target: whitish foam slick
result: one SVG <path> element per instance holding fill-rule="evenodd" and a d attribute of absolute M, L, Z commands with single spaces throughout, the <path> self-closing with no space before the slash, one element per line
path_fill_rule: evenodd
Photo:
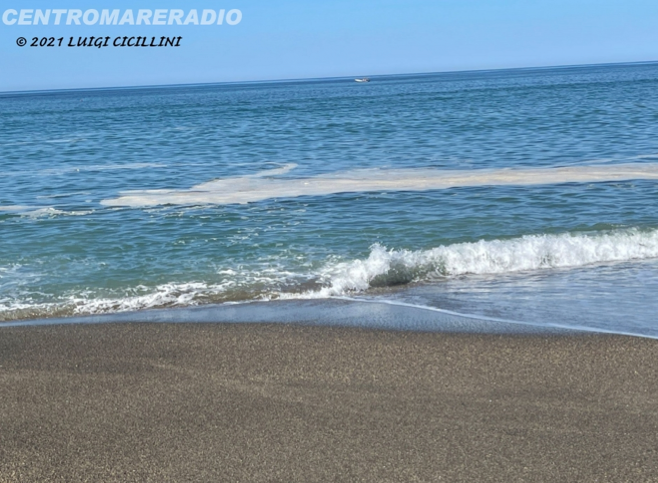
<path fill-rule="evenodd" d="M 102 205 L 139 207 L 162 205 L 215 204 L 242 204 L 276 198 L 287 198 L 303 196 L 320 196 L 340 193 L 384 191 L 421 191 L 462 187 L 505 185 L 536 185 L 578 182 L 582 183 L 618 181 L 638 179 L 658 179 L 658 163 L 631 163 L 599 166 L 582 166 L 535 169 L 504 169 L 459 171 L 431 169 L 373 169 L 346 171 L 303 178 L 275 178 L 289 172 L 297 166 L 292 163 L 280 168 L 246 176 L 217 179 L 182 190 L 143 190 L 122 192 L 118 198 L 102 200 Z"/>

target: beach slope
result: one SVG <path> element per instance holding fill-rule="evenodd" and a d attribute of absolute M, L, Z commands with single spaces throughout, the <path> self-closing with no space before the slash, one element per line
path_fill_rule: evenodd
<path fill-rule="evenodd" d="M 149 324 L 143 323 L 1 328 L 0 333 L 0 481 L 141 481 L 230 481 L 241 482 L 340 481 L 387 482 L 412 481 L 481 482 L 658 481 L 658 390 L 658 341 L 620 336 L 526 336 L 397 332 L 329 327 L 240 324 Z"/>

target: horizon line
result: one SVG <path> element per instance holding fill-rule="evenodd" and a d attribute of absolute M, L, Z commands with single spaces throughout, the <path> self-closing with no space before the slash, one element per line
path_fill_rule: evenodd
<path fill-rule="evenodd" d="M 14 95 L 48 93 L 90 91 L 146 89 L 181 87 L 197 87 L 223 85 L 258 84 L 276 83 L 326 81 L 368 77 L 372 78 L 398 76 L 420 76 L 442 74 L 472 73 L 523 70 L 559 69 L 593 67 L 602 66 L 654 64 L 658 61 L 658 60 L 617 62 L 585 64 L 567 64 L 521 67 L 506 67 L 491 69 L 473 69 L 402 73 L 375 74 L 363 76 L 342 76 L 295 78 L 287 78 L 252 80 L 205 82 L 197 83 L 132 85 L 118 86 L 43 89 L 22 91 L 18 90 L 0 91 L 0 95 Z"/>

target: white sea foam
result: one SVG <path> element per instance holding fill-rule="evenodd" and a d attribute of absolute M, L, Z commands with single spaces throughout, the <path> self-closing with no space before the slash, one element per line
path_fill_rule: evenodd
<path fill-rule="evenodd" d="M 199 299 L 209 295 L 223 292 L 227 289 L 225 285 L 217 285 L 202 283 L 170 283 L 157 286 L 154 290 L 150 290 L 145 287 L 138 287 L 141 294 L 132 296 L 111 298 L 97 298 L 93 296 L 71 296 L 68 304 L 74 305 L 74 314 L 96 314 L 122 312 L 161 307 L 174 307 L 196 305 Z"/>
<path fill-rule="evenodd" d="M 0 206 L 0 212 L 7 212 L 12 213 L 29 211 L 35 208 L 33 207 L 22 205 L 7 205 L 5 206 Z"/>
<path fill-rule="evenodd" d="M 29 212 L 25 213 L 24 215 L 34 218 L 38 218 L 60 216 L 82 216 L 87 215 L 93 213 L 93 210 L 85 210 L 73 211 L 61 210 L 50 207 L 39 209 Z"/>
<path fill-rule="evenodd" d="M 102 200 L 101 204 L 108 206 L 121 206 L 140 207 L 161 205 L 202 204 L 242 204 L 276 198 L 285 198 L 303 196 L 318 196 L 350 192 L 387 191 L 420 191 L 458 187 L 497 185 L 533 185 L 578 182 L 600 182 L 639 179 L 658 179 L 658 163 L 630 163 L 593 166 L 583 166 L 531 169 L 503 169 L 458 171 L 431 169 L 369 169 L 340 172 L 304 178 L 274 178 L 294 170 L 294 164 L 252 175 L 214 180 L 181 190 L 137 190 L 122 192 L 118 198 Z"/>
<path fill-rule="evenodd" d="M 36 317 L 116 313 L 154 308 L 191 306 L 201 303 L 214 295 L 224 292 L 233 283 L 211 284 L 198 282 L 174 283 L 163 284 L 153 288 L 139 286 L 122 294 L 117 293 L 116 296 L 101 296 L 93 291 L 85 291 L 78 293 L 60 296 L 57 301 L 43 302 L 34 302 L 31 295 L 25 294 L 19 299 L 10 297 L 0 298 L 0 320 L 11 320 L 17 317 Z"/>
<path fill-rule="evenodd" d="M 0 206 L 0 212 L 4 212 L 18 214 L 23 217 L 38 218 L 43 218 L 59 216 L 84 216 L 93 213 L 93 210 L 61 210 L 50 206 L 46 207 L 40 207 L 17 205 L 12 206 Z"/>
<path fill-rule="evenodd" d="M 576 268 L 594 264 L 658 258 L 658 230 L 644 231 L 631 229 L 606 233 L 586 234 L 533 235 L 513 239 L 484 241 L 456 244 L 418 251 L 402 250 L 389 250 L 378 244 L 372 246 L 369 257 L 364 260 L 355 260 L 327 265 L 319 275 L 325 286 L 321 290 L 307 292 L 303 294 L 284 294 L 282 298 L 320 298 L 343 295 L 354 292 L 364 291 L 372 287 L 396 285 L 417 281 L 429 281 L 447 277 L 475 274 L 498 274 L 556 268 Z"/>
<path fill-rule="evenodd" d="M 36 208 L 32 207 L 33 208 L 20 212 L 21 216 L 25 217 L 34 218 L 50 218 L 60 216 L 82 216 L 87 215 L 93 213 L 93 210 L 84 210 L 74 211 L 62 210 L 51 207 Z"/>

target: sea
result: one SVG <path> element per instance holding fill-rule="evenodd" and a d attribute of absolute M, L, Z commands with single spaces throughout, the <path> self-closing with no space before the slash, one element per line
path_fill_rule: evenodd
<path fill-rule="evenodd" d="M 367 84 L 345 78 L 155 87 L 0 93 L 0 323 L 6 325 L 75 321 L 182 320 L 340 322 L 364 327 L 383 326 L 413 330 L 437 330 L 469 320 L 483 330 L 505 324 L 518 329 L 547 327 L 658 337 L 658 63 L 642 63 L 408 75 L 372 76 Z M 422 324 L 404 323 L 404 314 L 422 314 Z"/>

